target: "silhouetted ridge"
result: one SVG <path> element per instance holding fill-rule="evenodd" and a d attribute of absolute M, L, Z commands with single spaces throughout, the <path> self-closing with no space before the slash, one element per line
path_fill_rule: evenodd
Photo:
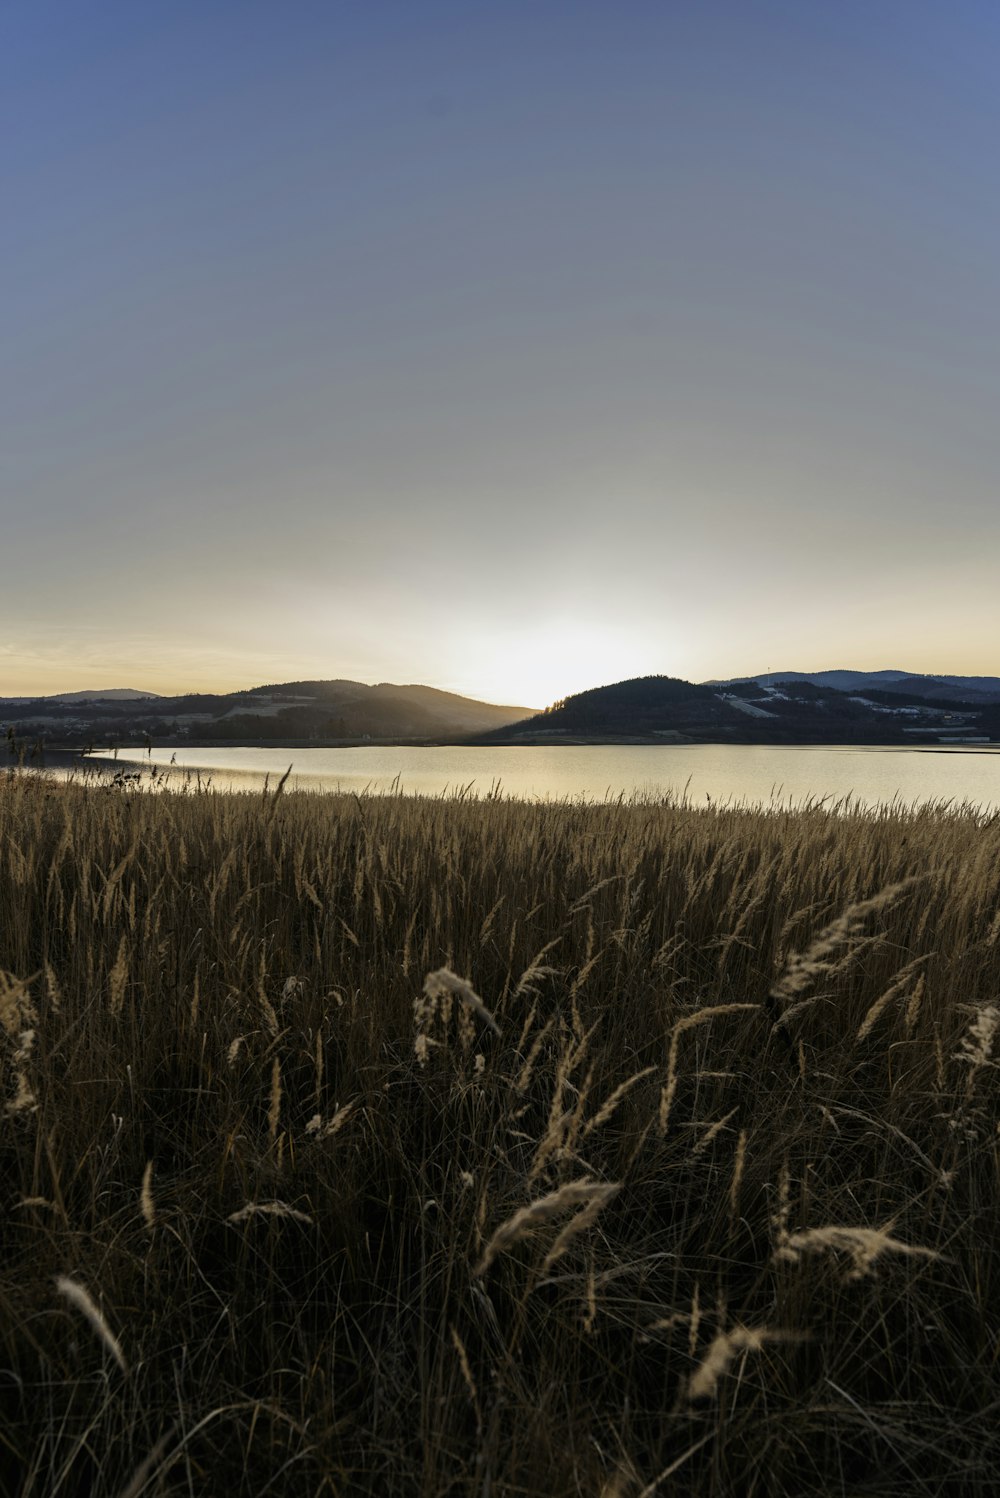
<path fill-rule="evenodd" d="M 897 688 L 848 693 L 794 674 L 774 678 L 764 685 L 753 679 L 730 683 L 695 683 L 663 675 L 634 678 L 581 692 L 554 704 L 548 711 L 486 735 L 489 741 L 544 743 L 604 742 L 829 743 L 916 743 L 915 735 L 932 742 L 992 741 L 1000 729 L 1000 704 L 972 704 L 944 697 L 931 699 Z"/>
<path fill-rule="evenodd" d="M 10 729 L 17 738 L 42 737 L 50 744 L 143 743 L 290 744 L 303 746 L 354 741 L 447 741 L 504 727 L 532 715 L 533 709 L 484 702 L 419 684 L 369 684 L 347 680 L 304 680 L 260 686 L 228 694 L 189 694 L 145 700 L 111 696 L 97 702 L 78 698 L 31 700 L 0 699 L 0 735 Z"/>
<path fill-rule="evenodd" d="M 849 693 L 861 691 L 868 697 L 877 690 L 927 701 L 978 703 L 1000 701 L 1000 676 L 927 675 L 896 670 L 862 671 L 841 668 L 810 673 L 790 670 L 765 672 L 753 677 L 715 679 L 705 684 L 731 691 L 737 687 L 755 683 L 760 686 L 787 687 L 793 683 L 810 683 L 818 687 Z"/>
<path fill-rule="evenodd" d="M 647 732 L 673 726 L 680 711 L 687 717 L 691 708 L 704 710 L 711 704 L 717 704 L 717 695 L 712 688 L 669 676 L 656 675 L 630 679 L 577 693 L 558 702 L 545 712 L 517 725 L 519 731 Z"/>
<path fill-rule="evenodd" d="M 711 688 L 698 685 L 683 679 L 660 675 L 655 675 L 630 679 L 586 690 L 563 699 L 549 710 L 568 712 L 580 706 L 589 711 L 602 705 L 612 710 L 618 707 L 657 706 L 665 702 L 677 702 L 699 698 L 708 698 L 715 695 Z"/>

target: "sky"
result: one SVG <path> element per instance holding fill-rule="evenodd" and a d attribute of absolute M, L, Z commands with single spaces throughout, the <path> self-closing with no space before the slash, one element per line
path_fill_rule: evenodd
<path fill-rule="evenodd" d="M 125 686 L 157 691 L 226 690 L 303 677 L 422 682 L 505 704 L 540 706 L 588 686 L 654 672 L 694 679 L 833 667 L 1000 674 L 1000 6 L 963 0 L 601 0 L 369 0 L 122 0 L 0 0 L 0 579 L 0 695 Z"/>

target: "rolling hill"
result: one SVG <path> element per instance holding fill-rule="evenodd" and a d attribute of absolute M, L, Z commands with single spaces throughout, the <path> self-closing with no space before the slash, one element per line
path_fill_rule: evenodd
<path fill-rule="evenodd" d="M 848 743 L 901 744 L 1000 740 L 1000 677 L 930 677 L 896 671 L 858 672 L 845 670 L 814 673 L 769 673 L 764 677 L 697 683 L 666 676 L 639 677 L 597 687 L 567 697 L 541 713 L 525 707 L 490 704 L 420 684 L 364 683 L 344 679 L 290 681 L 228 694 L 189 694 L 173 697 L 134 696 L 125 688 L 97 697 L 85 692 L 35 699 L 0 699 L 0 732 L 10 731 L 18 741 L 42 739 L 51 747 L 93 744 L 223 745 L 332 745 L 368 742 L 550 744 L 581 742 L 696 742 L 786 744 Z"/>
<path fill-rule="evenodd" d="M 918 696 L 929 701 L 943 699 L 967 702 L 1000 702 L 1000 677 L 950 675 L 932 676 L 898 670 L 862 671 L 841 669 L 809 673 L 795 671 L 769 672 L 753 677 L 737 677 L 707 684 L 722 687 L 755 682 L 763 686 L 774 686 L 784 682 L 804 682 L 845 692 L 854 692 L 875 689 L 886 692 Z"/>
<path fill-rule="evenodd" d="M 974 705 L 964 701 L 926 697 L 900 687 L 890 692 L 883 683 L 862 693 L 820 685 L 802 677 L 761 684 L 757 680 L 698 684 L 661 675 L 632 679 L 574 694 L 545 712 L 488 735 L 488 742 L 529 743 L 696 741 L 770 744 L 955 742 L 975 738 L 1000 737 L 1000 701 Z"/>
<path fill-rule="evenodd" d="M 287 682 L 229 694 L 189 694 L 173 697 L 131 697 L 120 692 L 96 698 L 85 692 L 33 699 L 0 699 L 0 730 L 22 737 L 43 737 L 49 744 L 140 743 L 147 737 L 158 743 L 323 743 L 408 740 L 451 740 L 496 729 L 532 715 L 533 708 L 490 704 L 419 684 L 368 684 L 344 680 Z"/>

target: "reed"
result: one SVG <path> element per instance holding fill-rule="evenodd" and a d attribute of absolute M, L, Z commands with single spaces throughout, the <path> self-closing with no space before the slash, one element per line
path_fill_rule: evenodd
<path fill-rule="evenodd" d="M 0 776 L 0 1335 L 4 1384 L 1 1487 L 24 1495 L 213 1491 L 569 1498 L 584 1493 L 707 1495 L 993 1494 L 999 1462 L 1000 1072 L 1000 821 L 963 808 L 744 810 L 638 798 L 611 805 L 531 804 L 491 798 L 325 797 L 269 787 L 266 795 L 108 788 L 18 773 Z"/>
<path fill-rule="evenodd" d="M 619 1190 L 619 1186 L 603 1184 L 585 1178 L 566 1184 L 520 1208 L 495 1230 L 487 1244 L 475 1272 L 477 1276 L 483 1275 L 496 1258 L 517 1243 L 571 1210 L 582 1206 L 585 1213 L 590 1213 L 595 1203 L 600 1207 Z M 544 1273 L 563 1250 L 558 1239 L 542 1266 Z M 594 1220 L 595 1213 L 588 1217 L 587 1225 Z"/>
<path fill-rule="evenodd" d="M 112 1332 L 104 1316 L 83 1285 L 66 1276 L 58 1276 L 55 1281 L 56 1289 L 72 1308 L 81 1314 L 105 1349 L 118 1365 L 123 1374 L 128 1372 L 127 1362 L 119 1341 Z"/>

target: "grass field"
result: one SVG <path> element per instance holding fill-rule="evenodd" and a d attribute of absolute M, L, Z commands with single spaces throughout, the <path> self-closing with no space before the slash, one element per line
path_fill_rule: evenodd
<path fill-rule="evenodd" d="M 962 812 L 751 812 L 660 803 L 594 806 L 295 795 L 140 794 L 11 774 L 0 780 L 0 1224 L 0 1492 L 39 1495 L 296 1494 L 547 1495 L 993 1494 L 1000 1465 L 1000 1221 L 996 1047 L 1000 1030 L 1000 821 Z"/>

